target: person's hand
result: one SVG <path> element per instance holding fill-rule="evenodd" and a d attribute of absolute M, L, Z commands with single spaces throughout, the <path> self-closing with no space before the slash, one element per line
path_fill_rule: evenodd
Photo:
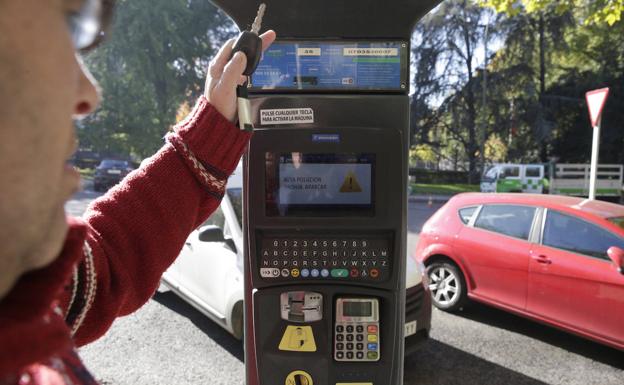
<path fill-rule="evenodd" d="M 204 94 L 208 101 L 223 115 L 230 121 L 235 122 L 236 118 L 237 107 L 236 86 L 241 85 L 247 80 L 242 74 L 245 69 L 247 60 L 245 54 L 241 52 L 237 52 L 230 60 L 234 39 L 230 39 L 221 49 L 209 65 Z M 260 35 L 262 42 L 262 51 L 266 50 L 275 39 L 276 35 L 274 31 L 270 30 Z"/>

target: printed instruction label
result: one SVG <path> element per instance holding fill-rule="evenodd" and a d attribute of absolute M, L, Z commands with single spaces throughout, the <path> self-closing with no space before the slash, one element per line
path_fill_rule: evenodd
<path fill-rule="evenodd" d="M 301 124 L 314 123 L 314 113 L 312 108 L 292 108 L 288 109 L 268 109 L 260 110 L 260 124 L 263 125 L 292 124 Z"/>

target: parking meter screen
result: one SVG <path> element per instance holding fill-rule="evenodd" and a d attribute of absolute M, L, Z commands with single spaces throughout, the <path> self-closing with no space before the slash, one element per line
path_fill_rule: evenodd
<path fill-rule="evenodd" d="M 317 154 L 293 152 L 291 153 L 266 153 L 266 211 L 268 216 L 315 216 L 354 215 L 372 216 L 374 212 L 374 176 L 375 154 Z"/>
<path fill-rule="evenodd" d="M 279 41 L 272 44 L 265 52 L 252 78 L 252 89 L 285 90 L 367 90 L 400 91 L 406 89 L 407 45 L 401 42 L 349 42 Z"/>
<path fill-rule="evenodd" d="M 343 304 L 343 316 L 352 317 L 370 317 L 372 314 L 372 304 L 369 302 L 357 302 L 345 301 Z"/>

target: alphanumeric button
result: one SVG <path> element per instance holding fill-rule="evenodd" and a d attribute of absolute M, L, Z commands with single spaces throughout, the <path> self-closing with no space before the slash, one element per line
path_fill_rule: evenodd
<path fill-rule="evenodd" d="M 354 353 L 350 351 L 349 350 L 346 354 L 346 358 L 349 359 L 353 359 L 354 355 Z"/>
<path fill-rule="evenodd" d="M 336 349 L 339 350 L 344 350 L 344 344 L 342 343 L 337 343 L 336 345 Z"/>
<path fill-rule="evenodd" d="M 348 341 L 353 341 L 354 339 L 354 335 L 352 334 L 347 334 L 346 339 Z"/>
<path fill-rule="evenodd" d="M 356 345 L 356 349 L 359 350 L 363 350 L 364 348 L 364 344 L 362 343 L 357 343 Z"/>
<path fill-rule="evenodd" d="M 354 344 L 352 343 L 347 343 L 346 346 L 347 350 L 353 350 L 354 348 Z"/>
<path fill-rule="evenodd" d="M 363 341 L 364 339 L 364 335 L 360 334 L 356 335 L 356 340 L 359 341 Z"/>
<path fill-rule="evenodd" d="M 363 325 L 357 325 L 356 330 L 358 333 L 362 333 L 364 330 L 364 329 Z"/>
<path fill-rule="evenodd" d="M 353 333 L 354 329 L 355 328 L 351 325 L 348 325 L 346 328 L 347 333 Z"/>
<path fill-rule="evenodd" d="M 356 354 L 356 358 L 359 359 L 363 359 L 364 355 L 364 353 L 362 352 L 357 352 Z"/>
<path fill-rule="evenodd" d="M 336 336 L 336 340 L 339 341 L 344 341 L 344 335 L 342 334 L 337 334 Z"/>
<path fill-rule="evenodd" d="M 336 358 L 339 359 L 343 359 L 344 357 L 344 352 L 340 351 L 336 352 Z"/>
<path fill-rule="evenodd" d="M 336 328 L 336 332 L 341 333 L 344 331 L 344 326 L 342 325 L 337 325 Z"/>

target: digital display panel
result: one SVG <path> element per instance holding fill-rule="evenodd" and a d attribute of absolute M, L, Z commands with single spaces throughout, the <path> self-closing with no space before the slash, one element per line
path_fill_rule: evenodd
<path fill-rule="evenodd" d="M 277 41 L 266 50 L 252 77 L 252 89 L 285 90 L 367 90 L 400 91 L 406 89 L 407 65 L 407 44 L 403 42 L 347 42 Z"/>
<path fill-rule="evenodd" d="M 372 215 L 374 204 L 374 176 L 375 154 L 316 154 L 293 152 L 276 154 L 266 153 L 266 199 L 268 216 L 307 216 L 356 215 Z"/>
<path fill-rule="evenodd" d="M 347 301 L 343 303 L 343 316 L 352 317 L 372 317 L 372 306 L 371 302 L 353 302 Z"/>

